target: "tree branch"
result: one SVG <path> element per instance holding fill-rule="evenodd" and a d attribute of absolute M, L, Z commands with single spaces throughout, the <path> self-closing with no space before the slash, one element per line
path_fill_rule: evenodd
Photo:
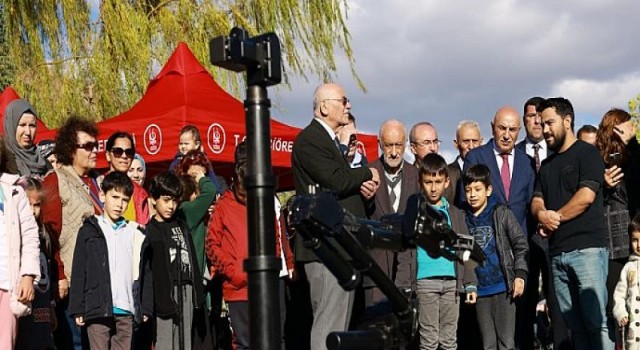
<path fill-rule="evenodd" d="M 70 61 L 75 61 L 85 59 L 89 59 L 93 57 L 91 56 L 72 56 L 70 57 L 65 58 L 58 60 L 50 61 L 46 61 L 35 65 L 24 71 L 20 74 L 20 78 L 22 78 L 28 74 L 29 73 L 37 69 L 38 68 L 45 66 L 52 66 L 64 63 Z"/>

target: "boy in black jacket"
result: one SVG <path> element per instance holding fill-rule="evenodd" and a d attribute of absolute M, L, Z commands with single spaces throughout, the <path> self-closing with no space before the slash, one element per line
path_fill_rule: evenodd
<path fill-rule="evenodd" d="M 122 217 L 133 192 L 133 184 L 125 173 L 113 172 L 104 177 L 100 199 L 104 204 L 104 214 L 88 217 L 79 231 L 74 253 L 72 276 L 73 283 L 70 290 L 69 313 L 74 316 L 77 326 L 86 326 L 91 349 L 130 349 L 134 322 L 147 321 L 152 314 L 153 296 L 151 288 L 141 289 L 139 281 L 143 279 L 148 283 L 152 283 L 149 267 L 143 263 L 147 245 L 147 241 L 135 222 L 128 222 Z"/>
<path fill-rule="evenodd" d="M 177 219 L 176 214 L 182 192 L 181 185 L 178 177 L 171 173 L 165 172 L 152 179 L 149 190 L 151 201 L 156 213 L 146 226 L 151 252 L 151 268 L 153 272 L 154 309 L 156 318 L 156 350 L 169 349 L 191 349 L 198 346 L 202 338 L 198 325 L 193 323 L 196 311 L 202 309 L 204 302 L 202 278 L 196 257 L 194 243 L 185 223 Z"/>

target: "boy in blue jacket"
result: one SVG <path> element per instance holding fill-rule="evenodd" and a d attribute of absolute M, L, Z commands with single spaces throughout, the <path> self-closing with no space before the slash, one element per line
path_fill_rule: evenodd
<path fill-rule="evenodd" d="M 491 196 L 492 190 L 489 167 L 481 164 L 476 164 L 468 169 L 463 175 L 462 180 L 467 201 L 465 205 L 467 213 L 466 220 L 469 233 L 473 235 L 476 243 L 482 248 L 486 258 L 484 265 L 475 267 L 478 282 L 477 288 L 478 296 L 476 307 L 478 321 L 484 349 L 514 349 L 515 324 L 516 312 L 515 300 L 522 295 L 528 271 L 528 245 L 526 237 L 512 211 L 505 205 L 500 204 Z"/>

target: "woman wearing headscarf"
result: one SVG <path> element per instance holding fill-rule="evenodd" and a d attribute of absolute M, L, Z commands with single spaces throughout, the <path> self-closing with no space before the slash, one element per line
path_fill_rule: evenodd
<path fill-rule="evenodd" d="M 140 154 L 136 153 L 128 171 L 128 175 L 133 182 L 137 183 L 141 186 L 143 186 L 146 176 L 146 164 L 143 158 Z"/>
<path fill-rule="evenodd" d="M 8 152 L 9 164 L 15 162 L 17 173 L 22 176 L 36 177 L 42 178 L 52 167 L 40 153 L 35 145 L 36 127 L 36 118 L 34 109 L 27 100 L 20 99 L 10 102 L 5 111 L 4 128 L 5 140 Z"/>

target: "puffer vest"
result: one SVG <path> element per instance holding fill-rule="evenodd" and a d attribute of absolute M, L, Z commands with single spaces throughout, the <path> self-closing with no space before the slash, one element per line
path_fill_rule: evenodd
<path fill-rule="evenodd" d="M 94 207 L 82 180 L 71 166 L 63 166 L 56 171 L 58 178 L 58 186 L 62 207 L 62 227 L 59 239 L 60 247 L 60 256 L 64 266 L 64 271 L 70 283 L 71 278 L 73 257 L 78 231 L 85 219 L 94 214 Z"/>

